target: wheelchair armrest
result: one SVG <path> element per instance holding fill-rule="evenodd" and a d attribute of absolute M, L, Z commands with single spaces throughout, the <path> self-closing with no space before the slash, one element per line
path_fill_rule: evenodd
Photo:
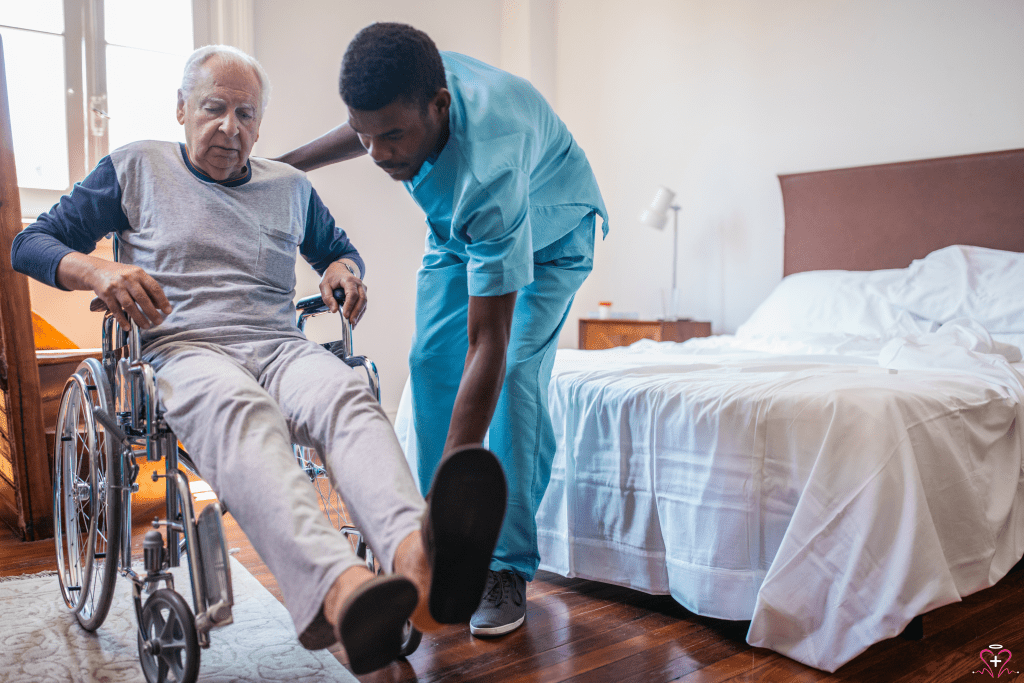
<path fill-rule="evenodd" d="M 311 315 L 327 311 L 327 307 L 321 295 L 313 295 L 300 299 L 295 305 L 297 310 Z M 345 292 L 341 289 L 335 289 L 333 294 L 339 305 L 344 304 L 345 298 Z"/>
<path fill-rule="evenodd" d="M 90 312 L 104 312 L 109 310 L 108 306 L 98 297 L 94 297 L 90 303 L 89 308 Z"/>

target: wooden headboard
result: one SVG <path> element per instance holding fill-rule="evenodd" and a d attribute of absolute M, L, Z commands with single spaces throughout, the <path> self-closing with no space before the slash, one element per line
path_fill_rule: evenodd
<path fill-rule="evenodd" d="M 966 244 L 1024 253 L 1024 149 L 804 173 L 780 175 L 785 212 L 784 275 L 810 270 L 865 270 L 901 268 L 939 248 L 955 244 Z"/>

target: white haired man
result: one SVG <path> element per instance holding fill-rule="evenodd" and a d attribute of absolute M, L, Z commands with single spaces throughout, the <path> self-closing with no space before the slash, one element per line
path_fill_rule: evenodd
<path fill-rule="evenodd" d="M 339 309 L 332 290 L 345 290 L 343 314 L 356 324 L 367 306 L 363 261 L 302 173 L 282 163 L 250 157 L 269 96 L 268 79 L 255 59 L 233 48 L 209 45 L 189 58 L 177 100 L 177 120 L 184 126 L 186 144 L 142 141 L 115 150 L 63 199 L 15 238 L 11 253 L 15 268 L 54 287 L 95 291 L 124 326 L 130 317 L 143 328 L 144 355 L 155 368 L 167 421 L 278 581 L 303 646 L 320 649 L 341 640 L 357 674 L 377 669 L 397 657 L 402 628 L 409 617 L 420 630 L 468 620 L 483 591 L 487 567 L 504 514 L 505 482 L 495 457 L 483 449 L 466 449 L 437 475 L 429 507 L 417 490 L 391 427 L 362 376 L 297 331 L 293 301 L 297 250 L 322 276 L 319 290 L 333 312 Z M 336 487 L 389 575 L 376 579 L 322 514 L 313 488 L 293 459 L 292 442 L 315 448 L 324 455 Z M 89 257 L 97 241 L 111 230 L 119 234 L 122 263 Z"/>

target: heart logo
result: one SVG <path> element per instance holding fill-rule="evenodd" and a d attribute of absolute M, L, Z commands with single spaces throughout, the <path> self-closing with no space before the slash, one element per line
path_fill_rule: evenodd
<path fill-rule="evenodd" d="M 1011 651 L 998 644 L 993 644 L 979 652 L 979 657 L 982 661 L 984 666 L 982 670 L 971 672 L 974 673 L 987 673 L 991 677 L 996 678 L 1000 677 L 1005 673 L 1012 673 L 1008 668 L 1008 664 L 1012 656 Z"/>

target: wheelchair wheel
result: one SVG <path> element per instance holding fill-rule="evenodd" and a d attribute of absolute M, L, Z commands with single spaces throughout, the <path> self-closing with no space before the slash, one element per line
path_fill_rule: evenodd
<path fill-rule="evenodd" d="M 332 525 L 340 531 L 347 528 L 353 528 L 353 523 L 339 495 L 333 487 L 328 477 L 326 469 L 320 456 L 315 449 L 299 446 L 293 446 L 297 461 L 309 478 L 317 492 L 321 507 Z"/>
<path fill-rule="evenodd" d="M 138 635 L 138 648 L 140 661 L 146 680 L 150 683 L 194 683 L 198 677 L 200 661 L 200 653 L 194 615 L 185 600 L 177 593 L 168 589 L 158 589 L 151 594 L 142 609 L 140 628 Z"/>
<path fill-rule="evenodd" d="M 84 605 L 77 615 L 79 621 L 86 630 L 93 631 L 101 625 L 107 616 L 112 600 L 117 575 L 119 550 L 123 531 L 121 486 L 122 454 L 117 439 L 107 434 L 106 430 L 94 421 L 97 444 L 95 487 L 97 491 L 97 503 L 94 514 L 97 528 L 96 536 L 90 548 L 93 568 L 88 596 Z M 92 406 L 100 409 L 110 416 L 114 415 L 112 396 L 105 373 L 100 362 L 94 359 L 86 359 L 77 371 L 85 382 L 86 393 Z"/>
<path fill-rule="evenodd" d="M 58 414 L 54 467 L 54 517 L 59 583 L 65 602 L 75 613 L 82 626 L 91 631 L 99 627 L 106 617 L 112 600 L 121 528 L 120 517 L 120 496 L 117 488 L 120 454 L 117 445 L 94 420 L 94 406 L 110 411 L 110 405 L 105 376 L 98 362 L 91 359 L 82 364 L 66 385 Z"/>

